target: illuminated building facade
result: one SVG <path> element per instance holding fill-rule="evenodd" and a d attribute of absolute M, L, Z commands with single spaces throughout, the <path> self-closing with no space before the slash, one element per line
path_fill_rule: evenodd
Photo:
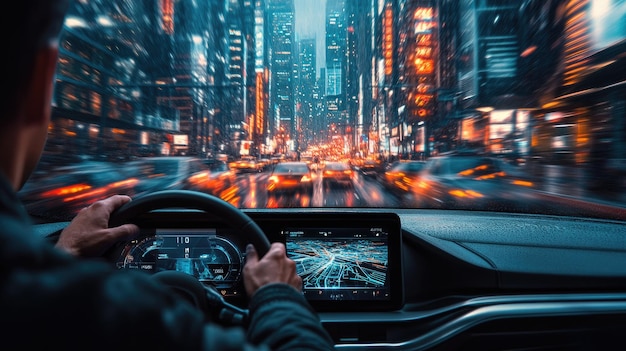
<path fill-rule="evenodd" d="M 298 40 L 298 49 L 298 82 L 296 86 L 296 127 L 299 149 L 306 149 L 309 143 L 313 141 L 315 134 L 319 132 L 314 129 L 314 103 L 313 96 L 316 83 L 316 39 L 312 38 Z"/>
<path fill-rule="evenodd" d="M 345 126 L 347 121 L 346 102 L 346 69 L 347 61 L 346 57 L 347 43 L 347 20 L 346 15 L 345 0 L 327 2 L 326 13 L 326 58 L 325 95 L 327 104 L 326 108 L 328 113 L 327 118 L 327 125 Z"/>
<path fill-rule="evenodd" d="M 550 161 L 575 165 L 589 165 L 590 179 L 599 179 L 601 183 L 616 185 L 616 179 L 621 179 L 620 174 L 626 174 L 626 109 L 625 105 L 626 97 L 626 54 L 626 2 L 614 0 L 571 0 L 560 2 L 555 20 L 562 30 L 559 83 L 555 88 L 541 96 L 541 107 L 536 113 L 536 123 L 533 139 L 533 151 Z"/>
<path fill-rule="evenodd" d="M 294 63 L 296 59 L 294 54 L 295 46 L 295 17 L 293 0 L 269 0 L 266 16 L 266 32 L 272 34 L 265 37 L 269 72 L 269 104 L 268 109 L 269 129 L 272 136 L 283 128 L 289 139 L 295 135 L 294 110 Z"/>
<path fill-rule="evenodd" d="M 438 21 L 434 2 L 427 0 L 414 0 L 405 2 L 401 28 L 405 29 L 400 32 L 399 50 L 401 59 L 397 93 L 399 94 L 398 106 L 398 126 L 398 137 L 397 141 L 401 154 L 408 155 L 425 152 L 424 130 L 426 126 L 425 122 L 431 120 L 435 114 L 435 96 L 439 82 L 437 78 L 438 66 L 437 58 L 438 54 Z"/>
<path fill-rule="evenodd" d="M 52 139 L 62 141 L 69 152 L 101 156 L 127 157 L 133 155 L 183 153 L 204 155 L 216 150 L 222 142 L 219 136 L 224 127 L 222 114 L 223 89 L 217 90 L 213 86 L 223 86 L 225 74 L 214 62 L 223 62 L 224 50 L 218 39 L 223 37 L 224 5 L 217 2 L 186 3 L 163 0 L 147 4 L 129 1 L 128 6 L 115 7 L 107 1 L 90 1 L 90 6 L 111 7 L 109 12 L 116 15 L 104 21 L 86 16 L 67 20 L 61 43 L 53 110 Z M 82 41 L 91 37 L 107 46 L 119 47 L 113 55 L 110 51 L 85 51 L 89 46 Z M 184 135 L 185 144 L 161 148 L 166 143 L 173 144 L 173 135 Z M 136 26 L 155 34 L 154 38 L 137 37 Z M 115 62 L 120 70 L 106 70 L 101 67 L 116 67 Z M 129 146 L 122 151 L 116 149 L 119 144 Z M 148 15 L 150 21 L 134 21 Z M 51 143 L 48 152 L 54 152 L 55 145 Z M 107 36 L 114 29 L 119 35 Z"/>

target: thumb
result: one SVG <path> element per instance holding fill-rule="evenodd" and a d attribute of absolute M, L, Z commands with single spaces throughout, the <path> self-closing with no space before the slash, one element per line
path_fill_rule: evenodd
<path fill-rule="evenodd" d="M 246 248 L 246 262 L 253 262 L 253 263 L 258 261 L 258 254 L 253 244 L 248 244 Z"/>

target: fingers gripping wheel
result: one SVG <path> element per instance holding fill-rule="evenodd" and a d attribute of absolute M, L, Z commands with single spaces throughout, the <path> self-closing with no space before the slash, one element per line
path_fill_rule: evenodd
<path fill-rule="evenodd" d="M 229 203 L 215 196 L 199 192 L 187 190 L 165 190 L 138 197 L 127 203 L 111 214 L 109 222 L 109 227 L 118 226 L 127 223 L 132 223 L 139 216 L 155 210 L 170 209 L 174 208 L 200 210 L 214 215 L 219 218 L 223 219 L 228 226 L 245 237 L 248 241 L 254 245 L 261 257 L 269 250 L 270 243 L 262 230 L 250 217 L 240 210 Z"/>
<path fill-rule="evenodd" d="M 261 257 L 270 249 L 270 243 L 261 228 L 247 215 L 229 203 L 217 197 L 208 194 L 186 190 L 168 190 L 153 193 L 133 199 L 111 214 L 109 222 L 109 227 L 117 226 L 128 223 L 137 223 L 140 217 L 154 211 L 170 209 L 178 209 L 199 210 L 211 214 L 222 221 L 237 234 L 244 236 L 245 241 L 253 244 Z M 247 317 L 247 310 L 241 309 L 224 300 L 214 287 L 204 285 L 190 275 L 175 271 L 164 271 L 156 273 L 153 277 L 202 310 L 212 319 L 225 325 L 245 325 Z M 112 257 L 116 253 L 110 252 L 107 256 Z M 158 218 L 154 225 L 158 226 Z"/>

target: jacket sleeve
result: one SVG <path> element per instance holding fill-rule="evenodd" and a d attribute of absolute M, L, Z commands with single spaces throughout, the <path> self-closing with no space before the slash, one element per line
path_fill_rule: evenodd
<path fill-rule="evenodd" d="M 334 350 L 333 341 L 323 326 L 317 315 L 301 293 L 289 285 L 276 283 L 265 286 L 258 290 L 250 301 L 250 322 L 247 332 L 249 341 L 256 345 L 266 345 L 272 350 Z"/>

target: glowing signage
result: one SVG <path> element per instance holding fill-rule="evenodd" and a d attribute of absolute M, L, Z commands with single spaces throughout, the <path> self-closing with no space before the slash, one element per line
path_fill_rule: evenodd
<path fill-rule="evenodd" d="M 423 46 L 432 46 L 432 34 L 418 34 L 416 38 L 416 41 L 418 45 Z"/>
<path fill-rule="evenodd" d="M 391 8 L 389 4 L 388 4 L 385 10 L 383 21 L 383 50 L 385 62 L 385 74 L 389 76 L 392 74 L 393 66 L 393 13 Z"/>
<path fill-rule="evenodd" d="M 413 21 L 411 39 L 412 46 L 410 50 L 413 54 L 410 62 L 411 64 L 410 81 L 415 85 L 407 101 L 412 118 L 412 122 L 427 119 L 432 116 L 434 112 L 433 105 L 434 101 L 433 88 L 435 84 L 435 55 L 436 43 L 435 30 L 437 25 L 434 16 L 434 10 L 430 7 L 416 7 L 413 13 Z"/>
<path fill-rule="evenodd" d="M 432 91 L 434 87 L 432 86 L 434 85 L 424 84 L 419 84 L 417 87 L 417 92 L 420 94 L 426 94 Z"/>
<path fill-rule="evenodd" d="M 161 16 L 162 28 L 164 32 L 171 35 L 174 31 L 174 0 L 161 0 L 160 4 L 161 10 Z"/>
<path fill-rule="evenodd" d="M 414 102 L 417 107 L 425 107 L 432 101 L 433 95 L 421 94 L 417 95 L 416 96 Z"/>
<path fill-rule="evenodd" d="M 414 18 L 418 20 L 432 20 L 433 18 L 433 9 L 431 8 L 417 8 L 414 13 Z"/>
<path fill-rule="evenodd" d="M 187 146 L 188 144 L 188 135 L 184 134 L 176 134 L 174 135 L 173 136 L 173 143 L 174 145 L 183 146 Z"/>
<path fill-rule="evenodd" d="M 416 71 L 417 69 L 418 74 L 431 74 L 433 73 L 435 68 L 434 61 L 430 59 L 426 59 L 418 58 L 415 61 Z"/>
<path fill-rule="evenodd" d="M 421 23 L 417 23 L 414 28 L 415 33 L 430 33 L 431 31 L 431 29 L 435 27 L 435 24 L 432 22 L 419 22 Z"/>
<path fill-rule="evenodd" d="M 432 56 L 432 51 L 433 51 L 432 47 L 426 46 L 418 46 L 417 48 L 416 46 L 415 53 L 416 57 L 425 58 L 431 58 Z"/>
<path fill-rule="evenodd" d="M 253 128 L 253 132 L 257 135 L 262 135 L 263 131 L 263 127 L 265 116 L 264 112 L 265 108 L 264 89 L 263 73 L 256 73 L 256 110 L 255 112 L 256 116 L 252 124 Z"/>
<path fill-rule="evenodd" d="M 263 19 L 264 14 L 260 7 L 260 3 L 257 1 L 255 12 L 254 16 L 255 16 L 254 32 L 255 40 L 255 73 L 263 72 L 264 58 L 264 46 L 263 39 L 264 35 L 263 26 L 264 26 Z"/>

